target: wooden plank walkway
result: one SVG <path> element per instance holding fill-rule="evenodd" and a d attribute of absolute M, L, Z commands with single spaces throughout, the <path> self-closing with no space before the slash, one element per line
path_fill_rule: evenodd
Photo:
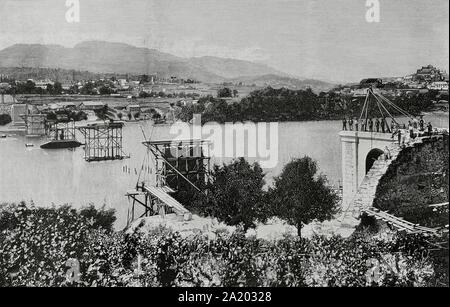
<path fill-rule="evenodd" d="M 177 213 L 182 215 L 184 214 L 191 213 L 184 206 L 168 194 L 167 192 L 171 192 L 165 187 L 144 186 L 143 188 L 149 193 L 156 197 L 157 198 L 165 204 L 170 207 Z"/>
<path fill-rule="evenodd" d="M 371 216 L 388 224 L 396 228 L 401 231 L 404 231 L 410 234 L 419 234 L 437 236 L 441 235 L 442 232 L 448 232 L 448 230 L 441 228 L 430 228 L 418 225 L 407 221 L 401 218 L 388 214 L 388 213 L 372 207 L 373 208 L 364 209 L 363 212 L 369 216 Z"/>

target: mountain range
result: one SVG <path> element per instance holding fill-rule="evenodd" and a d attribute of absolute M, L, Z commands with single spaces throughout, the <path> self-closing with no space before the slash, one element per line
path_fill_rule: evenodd
<path fill-rule="evenodd" d="M 81 42 L 70 49 L 59 45 L 21 44 L 17 44 L 0 51 L 0 67 L 26 67 L 35 68 L 40 67 L 50 68 L 71 69 L 81 71 L 89 71 L 94 73 L 141 74 L 156 74 L 165 78 L 173 76 L 185 79 L 189 78 L 208 83 L 219 83 L 231 80 L 240 80 L 244 82 L 254 79 L 262 78 L 268 81 L 278 83 L 285 81 L 300 83 L 303 81 L 289 76 L 264 64 L 241 60 L 215 57 L 210 56 L 187 58 L 179 57 L 153 49 L 135 47 L 127 44 L 98 41 Z M 330 85 L 323 81 L 324 86 Z"/>

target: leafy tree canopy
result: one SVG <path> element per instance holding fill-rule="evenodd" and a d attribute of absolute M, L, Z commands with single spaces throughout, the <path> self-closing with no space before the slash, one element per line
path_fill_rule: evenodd
<path fill-rule="evenodd" d="M 209 216 L 213 216 L 229 225 L 237 225 L 242 224 L 244 229 L 255 228 L 255 221 L 262 221 L 266 218 L 264 207 L 264 194 L 263 187 L 265 183 L 263 170 L 257 163 L 250 165 L 245 159 L 241 158 L 229 164 L 221 166 L 215 166 L 212 176 L 212 181 L 207 187 L 207 196 L 202 196 L 195 202 L 195 206 L 200 212 Z"/>
<path fill-rule="evenodd" d="M 338 211 L 338 198 L 336 194 L 326 183 L 326 178 L 318 173 L 317 163 L 307 156 L 303 158 L 294 160 L 285 166 L 281 175 L 275 179 L 275 187 L 269 191 L 270 197 L 273 202 L 275 212 L 280 218 L 297 227 L 299 236 L 301 235 L 301 229 L 304 225 L 316 220 L 320 222 L 331 219 Z"/>

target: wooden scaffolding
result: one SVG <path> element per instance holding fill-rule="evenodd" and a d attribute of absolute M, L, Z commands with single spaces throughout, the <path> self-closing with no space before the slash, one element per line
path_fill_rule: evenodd
<path fill-rule="evenodd" d="M 87 162 L 105 161 L 112 160 L 121 160 L 128 157 L 124 154 L 122 142 L 123 138 L 122 134 L 123 122 L 110 122 L 108 123 L 98 123 L 76 128 L 83 134 L 85 141 L 85 155 L 84 157 Z"/>
<path fill-rule="evenodd" d="M 128 213 L 127 226 L 137 218 L 146 216 L 159 215 L 163 216 L 170 213 L 181 215 L 186 219 L 190 219 L 190 212 L 177 200 L 179 193 L 190 193 L 191 191 L 203 193 L 202 188 L 209 180 L 210 168 L 210 142 L 202 140 L 189 139 L 191 140 L 174 141 L 170 140 L 158 141 L 147 141 L 143 143 L 147 148 L 147 155 L 151 156 L 154 170 L 153 177 L 154 181 L 145 178 L 141 178 L 142 171 L 148 168 L 142 166 L 135 189 L 125 194 L 132 203 Z M 136 214 L 136 204 L 140 205 L 143 209 L 143 213 L 138 216 Z"/>
<path fill-rule="evenodd" d="M 153 156 L 155 163 L 156 186 L 167 186 L 176 191 L 180 190 L 187 184 L 200 192 L 200 188 L 196 185 L 206 183 L 209 177 L 210 169 L 210 142 L 205 140 L 201 140 L 189 139 L 191 140 L 169 141 L 154 141 L 144 142 L 144 144 Z"/>

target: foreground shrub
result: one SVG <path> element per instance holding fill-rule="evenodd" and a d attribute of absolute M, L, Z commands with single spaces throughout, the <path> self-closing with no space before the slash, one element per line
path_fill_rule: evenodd
<path fill-rule="evenodd" d="M 67 269 L 66 264 L 69 259 L 81 259 L 87 237 L 89 226 L 84 219 L 79 216 L 76 211 L 67 206 L 56 209 L 45 209 L 29 208 L 22 203 L 16 209 L 13 216 L 8 218 L 8 226 L 2 230 L 0 249 L 0 279 L 3 285 L 16 286 L 60 286 L 66 283 L 65 277 Z M 9 227 L 14 224 L 14 228 Z"/>
<path fill-rule="evenodd" d="M 101 220 L 87 219 L 81 214 L 69 206 L 46 208 L 38 208 L 33 205 L 22 203 L 18 205 L 3 205 L 0 211 L 0 286 L 57 286 L 72 285 L 79 277 L 76 272 L 83 268 L 79 268 L 79 259 L 83 259 L 84 254 L 89 242 L 91 232 L 101 228 Z M 103 216 L 102 211 L 97 211 L 95 216 Z M 91 214 L 95 211 L 91 209 Z"/>

